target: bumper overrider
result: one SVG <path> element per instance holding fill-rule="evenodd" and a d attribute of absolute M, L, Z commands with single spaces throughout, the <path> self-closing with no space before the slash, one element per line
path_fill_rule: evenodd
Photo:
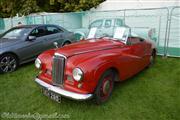
<path fill-rule="evenodd" d="M 65 90 L 62 88 L 48 84 L 47 83 L 43 81 L 38 78 L 37 79 L 36 77 L 35 82 L 41 86 L 42 87 L 48 90 L 49 91 L 51 91 L 62 96 L 72 99 L 82 101 L 82 100 L 86 100 L 92 98 L 93 94 L 81 94 L 73 92 L 72 92 Z"/>

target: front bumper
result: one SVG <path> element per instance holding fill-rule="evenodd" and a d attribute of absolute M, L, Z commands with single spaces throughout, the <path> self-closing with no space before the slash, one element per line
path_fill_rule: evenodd
<path fill-rule="evenodd" d="M 81 94 L 73 92 L 68 91 L 63 89 L 59 87 L 48 84 L 47 83 L 43 81 L 38 78 L 37 79 L 36 77 L 35 82 L 41 86 L 42 87 L 47 89 L 48 90 L 63 96 L 71 99 L 82 101 L 82 100 L 86 100 L 92 98 L 93 94 Z"/>

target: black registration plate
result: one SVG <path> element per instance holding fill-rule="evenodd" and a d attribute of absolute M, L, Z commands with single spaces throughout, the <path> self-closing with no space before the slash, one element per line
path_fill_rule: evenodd
<path fill-rule="evenodd" d="M 61 96 L 53 92 L 49 91 L 46 89 L 42 89 L 43 94 L 46 96 L 59 103 L 61 102 Z"/>

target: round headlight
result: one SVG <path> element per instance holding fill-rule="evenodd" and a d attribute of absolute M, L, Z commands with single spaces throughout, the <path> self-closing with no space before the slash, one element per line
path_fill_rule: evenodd
<path fill-rule="evenodd" d="M 77 68 L 76 67 L 73 71 L 73 77 L 76 81 L 80 82 L 78 81 L 82 80 L 83 76 L 83 73 L 81 69 Z"/>
<path fill-rule="evenodd" d="M 41 67 L 41 63 L 40 59 L 37 58 L 35 61 L 35 67 L 38 69 L 42 68 Z"/>

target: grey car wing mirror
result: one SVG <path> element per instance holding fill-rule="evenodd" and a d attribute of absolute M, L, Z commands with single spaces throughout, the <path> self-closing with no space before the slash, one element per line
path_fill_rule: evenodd
<path fill-rule="evenodd" d="M 32 41 L 36 39 L 36 37 L 34 36 L 29 36 L 28 39 L 30 41 Z"/>
<path fill-rule="evenodd" d="M 57 49 L 58 47 L 58 43 L 57 42 L 53 42 L 53 44 Z"/>

